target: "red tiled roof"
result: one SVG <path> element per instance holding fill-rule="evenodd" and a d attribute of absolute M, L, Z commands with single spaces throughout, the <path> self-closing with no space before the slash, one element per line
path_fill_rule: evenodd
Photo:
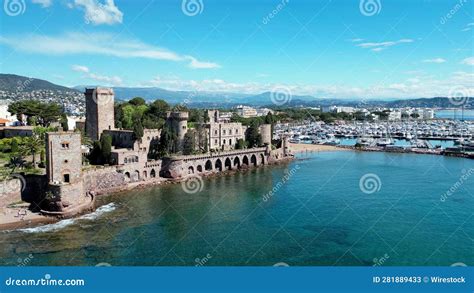
<path fill-rule="evenodd" d="M 1 124 L 10 122 L 12 121 L 6 119 L 0 118 L 0 123 L 3 123 Z"/>

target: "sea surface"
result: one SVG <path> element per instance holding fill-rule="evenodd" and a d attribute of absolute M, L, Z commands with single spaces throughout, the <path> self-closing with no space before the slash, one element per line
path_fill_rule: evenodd
<path fill-rule="evenodd" d="M 474 120 L 474 110 L 468 110 L 456 109 L 452 109 L 450 110 L 439 110 L 435 112 L 435 117 L 438 118 L 451 119 L 460 120 L 464 119 L 465 120 Z"/>
<path fill-rule="evenodd" d="M 28 265 L 109 266 L 140 265 L 149 266 L 176 265 L 180 266 L 253 265 L 259 266 L 288 265 L 370 266 L 427 265 L 433 266 L 474 265 L 474 160 L 429 155 L 374 153 L 341 151 L 300 154 L 296 160 L 288 164 L 268 166 L 237 174 L 198 180 L 193 193 L 185 193 L 181 184 L 160 186 L 100 197 L 96 212 L 81 217 L 35 228 L 0 232 L 0 265 Z"/>

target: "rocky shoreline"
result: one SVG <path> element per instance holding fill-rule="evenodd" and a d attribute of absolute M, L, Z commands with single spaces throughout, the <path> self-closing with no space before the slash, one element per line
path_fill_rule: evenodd
<path fill-rule="evenodd" d="M 2 216 L 0 213 L 0 231 L 16 230 L 26 228 L 31 228 L 47 224 L 51 224 L 67 218 L 77 218 L 87 213 L 92 212 L 98 207 L 95 204 L 95 200 L 98 196 L 103 197 L 114 194 L 126 192 L 131 190 L 146 189 L 161 185 L 176 184 L 184 182 L 190 178 L 198 176 L 203 178 L 207 178 L 227 176 L 231 176 L 238 173 L 245 173 L 260 167 L 244 167 L 239 169 L 225 170 L 218 172 L 205 172 L 198 174 L 194 174 L 189 176 L 176 179 L 161 178 L 151 181 L 143 181 L 127 184 L 126 186 L 110 191 L 105 190 L 91 194 L 92 201 L 85 206 L 77 207 L 82 209 L 80 212 L 63 213 L 59 214 L 50 212 L 43 212 L 35 213 L 25 208 L 5 208 Z M 266 164 L 265 166 L 270 166 L 286 164 L 292 161 L 295 157 L 288 157 L 275 162 Z M 23 211 L 27 214 L 21 217 L 14 216 L 15 212 L 19 213 Z"/>

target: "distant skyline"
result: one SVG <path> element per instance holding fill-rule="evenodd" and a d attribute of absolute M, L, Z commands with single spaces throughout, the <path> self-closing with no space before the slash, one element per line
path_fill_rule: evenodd
<path fill-rule="evenodd" d="M 0 21 L 0 71 L 43 79 L 62 85 L 70 86 L 96 84 L 106 86 L 144 87 L 153 86 L 171 90 L 210 91 L 256 94 L 267 91 L 282 91 L 297 95 L 310 95 L 320 98 L 384 98 L 410 98 L 444 96 L 474 95 L 474 0 L 332 0 L 222 1 L 212 0 L 157 1 L 83 0 L 5 0 Z"/>

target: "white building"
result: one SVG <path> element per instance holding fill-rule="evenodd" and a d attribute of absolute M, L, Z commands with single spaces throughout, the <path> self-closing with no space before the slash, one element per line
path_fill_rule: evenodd
<path fill-rule="evenodd" d="M 238 115 L 245 118 L 256 117 L 257 115 L 257 110 L 254 108 L 248 106 L 240 105 L 236 107 Z"/>
<path fill-rule="evenodd" d="M 401 120 L 402 116 L 402 112 L 397 110 L 394 110 L 389 113 L 388 120 L 392 121 Z"/>
<path fill-rule="evenodd" d="M 10 121 L 11 122 L 7 123 L 7 126 L 15 125 L 18 120 L 17 121 L 16 115 L 11 115 L 10 111 L 9 113 L 8 110 L 8 105 L 6 104 L 0 104 L 0 117 L 1 119 L 5 119 Z"/>

